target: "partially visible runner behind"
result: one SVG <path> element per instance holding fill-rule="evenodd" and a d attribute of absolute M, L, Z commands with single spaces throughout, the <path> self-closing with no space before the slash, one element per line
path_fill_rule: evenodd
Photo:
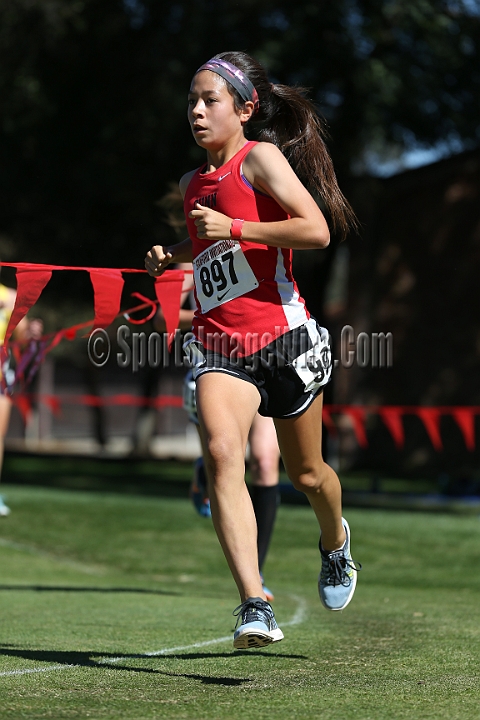
<path fill-rule="evenodd" d="M 0 346 L 3 344 L 9 321 L 14 307 L 16 295 L 16 291 L 0 283 Z M 35 319 L 30 320 L 24 317 L 17 326 L 14 332 L 13 339 L 19 341 L 27 341 L 31 339 L 37 340 L 41 337 L 43 329 L 43 324 L 41 320 Z M 2 470 L 4 454 L 4 445 L 5 437 L 7 433 L 11 414 L 12 402 L 9 396 L 0 392 L 0 478 Z M 6 504 L 2 496 L 0 494 L 0 517 L 7 517 L 10 513 L 10 509 Z M 2 370 L 0 367 L 0 379 Z"/>
<path fill-rule="evenodd" d="M 269 603 L 274 600 L 273 591 L 264 583 L 263 568 L 272 536 L 280 498 L 278 489 L 279 479 L 279 466 L 280 454 L 274 425 L 271 418 L 263 417 L 257 413 L 253 421 L 249 434 L 249 465 L 251 480 L 250 492 L 257 525 L 257 541 L 258 559 L 263 591 Z M 196 461 L 190 491 L 190 496 L 196 510 L 202 517 L 211 518 L 208 483 L 202 454 Z M 190 421 L 199 429 L 193 374 L 190 370 L 186 375 L 184 383 L 184 408 L 188 413 Z M 191 295 L 193 280 L 191 274 L 186 274 L 182 291 L 179 330 L 190 330 L 193 319 L 193 310 L 183 307 Z M 153 320 L 155 331 L 165 332 L 166 326 L 162 311 L 160 307 Z M 176 268 L 192 271 L 192 265 L 179 263 Z M 200 442 L 202 441 L 199 431 Z"/>
<path fill-rule="evenodd" d="M 210 482 L 211 511 L 215 529 L 239 592 L 241 603 L 233 612 L 238 618 L 234 638 L 234 648 L 261 647 L 284 638 L 261 586 L 256 547 L 257 526 L 244 475 L 244 458 L 250 428 L 256 413 L 273 417 L 285 468 L 294 486 L 305 493 L 319 522 L 321 569 L 318 582 L 320 598 L 327 610 L 343 610 L 355 591 L 357 568 L 351 557 L 349 525 L 342 516 L 341 489 L 337 475 L 323 460 L 321 452 L 323 388 L 331 375 L 331 356 L 328 332 L 311 317 L 292 277 L 292 249 L 325 249 L 331 237 L 325 217 L 306 186 L 321 198 L 333 230 L 343 237 L 356 225 L 355 216 L 339 188 L 324 140 L 324 129 L 313 105 L 294 87 L 270 84 L 264 69 L 244 52 L 230 52 L 218 55 L 196 70 L 188 96 L 188 117 L 195 140 L 207 153 L 205 165 L 184 175 L 180 182 L 190 238 L 172 247 L 155 246 L 146 254 L 145 267 L 154 278 L 162 274 L 171 262 L 193 262 L 197 307 L 193 324 L 193 337 L 184 347 L 193 368 L 200 428 Z"/>

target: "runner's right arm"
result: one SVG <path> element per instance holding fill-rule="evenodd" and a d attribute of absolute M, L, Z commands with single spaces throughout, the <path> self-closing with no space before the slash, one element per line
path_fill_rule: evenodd
<path fill-rule="evenodd" d="M 173 246 L 154 246 L 147 254 L 145 261 L 145 266 L 149 274 L 153 277 L 159 277 L 165 270 L 170 263 L 191 263 L 193 259 L 191 238 L 187 238 L 183 241 Z M 189 183 L 196 171 L 196 169 L 185 174 L 179 181 L 179 187 L 182 197 L 184 197 Z"/>
<path fill-rule="evenodd" d="M 153 277 L 160 277 L 163 273 L 170 263 L 174 263 L 187 262 L 191 263 L 193 260 L 191 239 L 187 237 L 184 241 L 172 246 L 160 246 L 162 245 L 153 246 L 146 256 L 145 261 L 145 267 L 148 273 Z"/>

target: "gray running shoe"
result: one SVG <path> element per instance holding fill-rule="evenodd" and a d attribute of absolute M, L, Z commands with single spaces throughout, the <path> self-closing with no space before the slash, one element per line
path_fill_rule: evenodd
<path fill-rule="evenodd" d="M 257 597 L 248 599 L 240 605 L 233 611 L 233 615 L 238 617 L 237 622 L 237 627 L 234 634 L 234 648 L 239 649 L 245 649 L 263 647 L 272 643 L 280 641 L 284 638 L 282 631 L 278 628 L 273 611 L 269 603 Z M 240 626 L 238 624 L 241 619 Z"/>
<path fill-rule="evenodd" d="M 327 553 L 322 549 L 321 540 L 319 546 L 321 555 L 322 565 L 318 581 L 318 588 L 321 602 L 327 609 L 335 611 L 342 610 L 346 607 L 352 598 L 355 590 L 357 579 L 357 573 L 361 568 L 361 564 L 354 562 L 351 555 L 350 546 L 350 530 L 347 522 L 343 517 L 342 520 L 346 534 L 346 540 L 343 547 L 339 550 Z"/>

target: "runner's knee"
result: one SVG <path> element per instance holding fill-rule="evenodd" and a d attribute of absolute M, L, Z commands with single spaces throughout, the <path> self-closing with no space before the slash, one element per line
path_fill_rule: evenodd
<path fill-rule="evenodd" d="M 208 457 L 206 460 L 212 472 L 213 478 L 229 468 L 237 462 L 244 463 L 244 451 L 239 446 L 238 438 L 227 436 L 218 436 L 208 439 L 206 444 L 208 452 Z"/>
<path fill-rule="evenodd" d="M 322 488 L 328 480 L 330 474 L 329 469 L 330 468 L 323 462 L 317 466 L 305 467 L 300 469 L 297 473 L 290 476 L 292 483 L 297 490 L 305 493 L 322 490 Z"/>
<path fill-rule="evenodd" d="M 253 484 L 261 486 L 267 486 L 274 485 L 278 482 L 279 464 L 279 458 L 278 453 L 273 453 L 269 455 L 267 454 L 259 457 L 251 456 L 250 459 L 250 469 Z"/>

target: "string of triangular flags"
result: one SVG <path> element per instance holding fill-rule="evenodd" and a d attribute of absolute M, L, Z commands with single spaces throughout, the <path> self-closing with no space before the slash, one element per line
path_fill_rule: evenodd
<path fill-rule="evenodd" d="M 18 263 L 0 262 L 0 266 L 15 267 L 17 284 L 15 304 L 6 331 L 3 348 L 4 358 L 12 334 L 18 324 L 35 304 L 51 278 L 54 271 L 85 271 L 89 273 L 94 293 L 94 317 L 91 329 L 106 328 L 121 314 L 120 307 L 125 273 L 146 273 L 146 270 L 126 268 L 100 268 L 50 265 L 31 263 Z M 182 288 L 185 274 L 192 271 L 173 269 L 156 279 L 154 285 L 157 301 L 161 305 L 165 320 L 170 345 L 178 323 L 180 309 Z M 69 332 L 71 337 L 73 328 L 60 330 L 57 343 Z"/>
<path fill-rule="evenodd" d="M 441 418 L 450 415 L 455 421 L 463 437 L 466 448 L 470 451 L 475 450 L 475 417 L 480 414 L 480 406 L 455 406 L 433 407 L 403 406 L 367 406 L 326 404 L 323 408 L 323 421 L 328 431 L 335 435 L 340 431 L 334 417 L 343 415 L 349 417 L 357 442 L 362 449 L 369 445 L 366 427 L 368 415 L 379 415 L 389 432 L 397 449 L 401 450 L 405 444 L 405 435 L 403 421 L 404 415 L 415 415 L 420 419 L 435 450 L 439 452 L 443 450 L 443 445 L 440 428 Z M 169 407 L 183 407 L 183 397 L 174 395 L 162 395 L 154 397 L 146 397 L 124 393 L 105 396 L 72 394 L 62 395 L 17 393 L 12 399 L 26 420 L 31 410 L 32 403 L 41 403 L 48 407 L 55 414 L 60 414 L 63 405 L 84 405 L 92 407 L 123 406 L 133 406 L 138 407 L 147 406 L 158 409 Z"/>
<path fill-rule="evenodd" d="M 17 292 L 14 308 L 8 324 L 2 351 L 2 365 L 8 356 L 8 343 L 17 325 L 35 304 L 55 271 L 83 271 L 89 273 L 94 295 L 94 320 L 66 328 L 43 338 L 34 358 L 35 370 L 47 354 L 64 338 L 72 340 L 80 330 L 106 328 L 119 316 L 124 315 L 133 323 L 143 323 L 152 318 L 159 303 L 162 309 L 171 346 L 178 324 L 184 278 L 189 271 L 175 269 L 169 270 L 154 281 L 156 302 L 136 292 L 131 295 L 142 301 L 140 305 L 123 312 L 120 309 L 125 273 L 146 273 L 144 269 L 121 268 L 105 268 L 49 265 L 45 264 L 0 262 L 0 266 L 16 268 Z M 378 414 L 389 431 L 398 450 L 405 446 L 403 416 L 411 414 L 420 418 L 434 448 L 439 452 L 443 447 L 440 426 L 441 418 L 446 415 L 452 416 L 461 431 L 467 450 L 475 449 L 475 417 L 480 414 L 480 406 L 437 407 L 330 405 L 324 407 L 323 420 L 327 427 L 334 432 L 338 429 L 331 415 L 342 414 L 350 417 L 358 444 L 363 448 L 367 447 L 366 419 L 368 414 Z M 145 308 L 149 311 L 143 318 L 134 320 L 129 316 Z M 28 354 L 22 359 L 25 365 Z"/>
<path fill-rule="evenodd" d="M 366 428 L 368 415 L 379 415 L 389 432 L 397 449 L 401 450 L 405 444 L 405 433 L 403 419 L 405 415 L 414 415 L 420 419 L 435 450 L 440 451 L 444 448 L 440 429 L 442 417 L 449 416 L 453 418 L 461 432 L 466 448 L 470 451 L 475 450 L 475 417 L 480 414 L 480 406 L 439 406 L 435 407 L 419 406 L 378 406 L 336 405 L 332 404 L 323 407 L 323 421 L 327 428 L 334 433 L 338 430 L 332 416 L 336 414 L 345 415 L 350 418 L 356 439 L 361 449 L 369 446 Z"/>

